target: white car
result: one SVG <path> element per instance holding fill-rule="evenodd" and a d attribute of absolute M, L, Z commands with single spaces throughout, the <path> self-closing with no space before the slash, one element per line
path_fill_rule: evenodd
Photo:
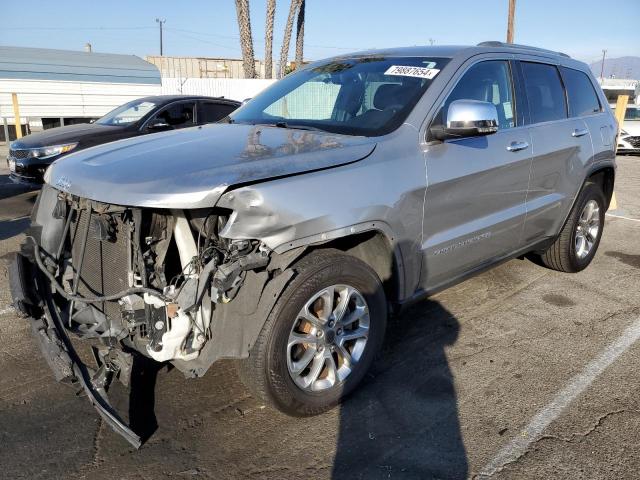
<path fill-rule="evenodd" d="M 621 154 L 640 154 L 640 105 L 629 105 L 626 110 L 625 117 L 620 133 L 617 152 Z"/>

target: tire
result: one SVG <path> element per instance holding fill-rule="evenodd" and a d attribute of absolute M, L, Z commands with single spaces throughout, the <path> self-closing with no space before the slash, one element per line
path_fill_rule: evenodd
<path fill-rule="evenodd" d="M 386 328 L 387 304 L 381 281 L 373 270 L 363 261 L 336 250 L 315 250 L 293 266 L 295 275 L 274 306 L 247 358 L 238 362 L 238 369 L 241 380 L 254 395 L 269 405 L 291 416 L 309 416 L 319 414 L 334 407 L 358 385 L 365 375 L 381 346 Z M 337 301 L 343 298 L 350 298 L 346 311 L 354 314 L 351 318 L 360 318 L 349 326 L 339 327 L 343 324 L 335 319 L 333 334 L 329 330 L 332 316 L 314 332 L 315 323 L 308 322 L 298 314 L 309 304 L 309 312 L 318 305 L 324 306 L 331 287 L 335 285 L 335 313 L 342 304 Z M 336 344 L 350 332 L 356 334 L 366 327 L 368 321 L 368 334 L 363 344 L 361 339 L 348 341 L 344 345 L 353 360 L 352 368 L 345 378 L 340 379 L 349 365 L 341 354 L 343 347 L 291 342 L 291 335 L 302 335 L 313 338 L 322 335 L 321 342 L 328 342 L 334 337 Z M 326 361 L 316 381 L 306 387 L 302 384 L 314 378 L 315 364 Z M 290 373 L 290 369 L 299 370 L 305 361 L 305 354 L 312 358 L 308 367 L 299 374 Z M 314 302 L 310 302 L 319 292 L 326 292 Z M 322 360 L 323 355 L 330 355 L 331 359 Z M 360 313 L 368 310 L 368 315 Z M 290 348 L 289 343 L 297 343 Z M 366 308 L 361 307 L 364 300 Z M 332 377 L 335 383 L 330 385 Z M 356 290 L 350 293 L 349 288 Z"/>
<path fill-rule="evenodd" d="M 600 186 L 594 183 L 586 183 L 581 192 L 559 236 L 546 252 L 539 256 L 540 263 L 548 268 L 562 272 L 575 273 L 585 269 L 590 263 L 595 255 L 600 242 L 603 231 L 606 205 L 605 197 Z M 587 253 L 578 247 L 579 241 L 575 238 L 580 235 L 578 227 L 585 222 L 580 220 L 585 211 L 585 207 L 594 201 L 598 208 L 597 216 L 598 228 L 597 234 L 592 237 L 592 244 Z"/>

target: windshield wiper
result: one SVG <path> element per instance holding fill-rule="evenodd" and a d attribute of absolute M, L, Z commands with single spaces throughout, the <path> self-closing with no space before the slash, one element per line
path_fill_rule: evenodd
<path fill-rule="evenodd" d="M 271 125 L 279 128 L 304 130 L 315 131 L 327 132 L 327 130 L 312 126 L 295 124 L 290 124 L 286 122 L 282 121 L 273 124 Z"/>

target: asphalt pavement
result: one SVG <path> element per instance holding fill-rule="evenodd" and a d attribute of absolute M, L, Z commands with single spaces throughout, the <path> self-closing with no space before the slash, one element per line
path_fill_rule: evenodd
<path fill-rule="evenodd" d="M 261 405 L 241 386 L 231 361 L 217 363 L 203 379 L 187 380 L 177 371 L 146 369 L 136 373 L 140 381 L 138 392 L 114 392 L 116 403 L 126 409 L 130 397 L 144 414 L 144 424 L 155 432 L 138 452 L 105 425 L 86 399 L 67 386 L 56 384 L 31 335 L 28 325 L 12 310 L 5 269 L 0 266 L 0 478 L 144 479 L 148 478 L 365 479 L 490 478 L 504 479 L 577 478 L 594 479 L 637 478 L 640 467 L 640 407 L 638 363 L 640 356 L 640 231 L 640 157 L 620 157 L 616 190 L 617 210 L 607 217 L 602 243 L 591 267 L 578 274 L 560 274 L 522 260 L 513 260 L 422 302 L 391 322 L 383 352 L 364 384 L 343 406 L 313 418 L 290 418 Z M 36 193 L 10 184 L 0 149 L 0 257 L 4 258 L 21 243 Z"/>

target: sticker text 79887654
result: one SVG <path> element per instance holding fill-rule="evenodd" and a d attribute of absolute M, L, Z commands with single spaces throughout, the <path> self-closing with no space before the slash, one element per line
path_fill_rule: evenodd
<path fill-rule="evenodd" d="M 394 65 L 389 68 L 385 73 L 385 75 L 392 75 L 414 77 L 427 79 L 431 80 L 439 73 L 439 69 L 430 68 L 413 66 L 400 66 Z"/>

